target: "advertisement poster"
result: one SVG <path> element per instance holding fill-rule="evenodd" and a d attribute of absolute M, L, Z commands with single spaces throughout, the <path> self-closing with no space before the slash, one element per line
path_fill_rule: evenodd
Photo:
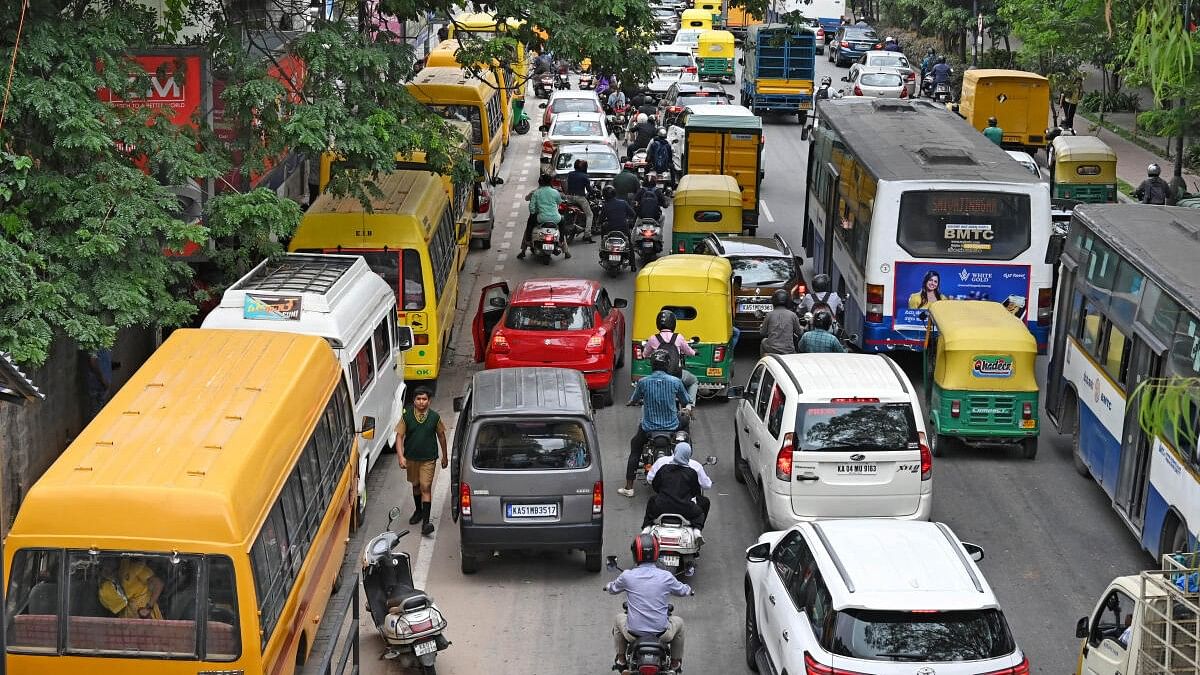
<path fill-rule="evenodd" d="M 244 297 L 243 315 L 245 319 L 256 320 L 278 320 L 299 321 L 301 313 L 301 296 L 269 296 L 247 293 Z"/>
<path fill-rule="evenodd" d="M 894 281 L 894 327 L 899 328 L 923 328 L 925 323 L 920 316 L 920 311 L 931 302 L 941 299 L 988 300 L 1002 303 L 1011 313 L 1026 322 L 1030 288 L 1030 265 L 981 264 L 965 262 L 961 263 L 896 262 Z"/>

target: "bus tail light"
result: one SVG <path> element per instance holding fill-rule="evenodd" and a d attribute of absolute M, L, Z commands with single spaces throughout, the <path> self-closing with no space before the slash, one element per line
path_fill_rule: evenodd
<path fill-rule="evenodd" d="M 631 344 L 631 354 L 634 359 L 640 358 L 642 351 L 643 347 L 642 343 L 634 339 Z"/>
<path fill-rule="evenodd" d="M 719 345 L 714 348 L 713 357 L 713 363 L 720 363 L 724 361 L 726 356 L 727 346 L 725 345 Z"/>
<path fill-rule="evenodd" d="M 460 504 L 459 502 L 460 515 L 465 518 L 469 518 L 472 516 L 471 491 L 470 485 L 466 483 L 461 483 L 460 487 L 459 496 Z"/>
<path fill-rule="evenodd" d="M 919 444 L 921 472 L 921 480 L 924 481 L 930 480 L 932 476 L 932 455 L 927 440 L 926 432 L 919 432 Z"/>
<path fill-rule="evenodd" d="M 1032 404 L 1029 400 L 1022 403 L 1022 420 L 1032 420 Z"/>
<path fill-rule="evenodd" d="M 794 437 L 793 432 L 787 432 L 784 437 L 781 447 L 777 454 L 775 466 L 777 479 L 786 481 L 790 481 L 792 472 L 793 462 Z"/>
<path fill-rule="evenodd" d="M 429 338 L 428 334 L 414 334 L 414 341 L 416 345 L 429 345 Z"/>
<path fill-rule="evenodd" d="M 959 400 L 952 400 L 950 409 L 951 417 L 956 419 L 960 417 L 961 411 L 961 405 Z"/>
<path fill-rule="evenodd" d="M 866 299 L 867 303 L 866 314 L 866 322 L 881 323 L 883 318 L 884 286 L 877 284 L 866 284 Z"/>
<path fill-rule="evenodd" d="M 497 332 L 492 337 L 491 351 L 498 354 L 508 354 L 510 351 L 510 346 L 505 336 L 501 333 Z"/>
<path fill-rule="evenodd" d="M 603 481 L 596 481 L 593 486 L 592 499 L 592 515 L 594 516 L 601 515 L 603 511 L 604 497 L 603 490 Z"/>
<path fill-rule="evenodd" d="M 1053 288 L 1047 287 L 1038 289 L 1037 316 L 1037 325 L 1042 326 L 1050 325 L 1053 307 Z"/>
<path fill-rule="evenodd" d="M 594 335 L 589 338 L 585 348 L 586 352 L 591 353 L 599 353 L 603 352 L 604 346 L 604 339 L 603 335 Z"/>

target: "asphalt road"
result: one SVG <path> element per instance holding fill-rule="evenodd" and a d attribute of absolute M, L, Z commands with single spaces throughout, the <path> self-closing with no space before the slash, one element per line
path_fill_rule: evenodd
<path fill-rule="evenodd" d="M 934 519 L 948 523 L 961 538 L 984 546 L 987 556 L 980 566 L 997 595 L 1017 639 L 1036 672 L 1062 673 L 1074 670 L 1078 646 L 1073 627 L 1112 577 L 1141 569 L 1153 561 L 1139 549 L 1098 486 L 1074 473 L 1068 437 L 1059 437 L 1048 423 L 1035 462 L 993 450 L 959 450 L 934 462 Z M 438 656 L 439 673 L 607 673 L 612 660 L 610 625 L 622 599 L 600 591 L 610 573 L 586 574 L 581 554 L 506 554 L 483 562 L 477 575 L 463 576 L 459 571 L 457 527 L 449 520 L 447 472 L 439 472 L 435 495 L 437 533 L 433 537 L 407 536 L 404 547 L 413 555 L 418 581 L 433 595 L 450 622 L 447 634 L 453 645 Z M 715 483 L 703 554 L 692 583 L 697 596 L 675 602 L 687 626 L 686 670 L 690 673 L 746 673 L 742 653 L 744 549 L 760 534 L 750 498 L 732 476 L 732 403 L 702 402 L 692 426 L 696 456 L 717 455 L 721 463 L 709 470 Z M 470 326 L 481 286 L 503 278 L 512 285 L 532 276 L 578 276 L 603 280 L 613 297 L 633 299 L 631 274 L 609 280 L 597 265 L 595 245 L 576 244 L 572 261 L 557 259 L 549 266 L 515 258 L 526 213 L 522 195 L 535 183 L 539 168 L 536 130 L 525 136 L 514 135 L 502 173 L 507 182 L 500 188 L 496 204 L 498 221 L 491 251 L 473 250 L 463 271 L 456 336 L 434 405 L 452 423 L 451 401 L 479 366 L 473 363 Z M 798 249 L 808 147 L 794 118 L 766 118 L 764 205 L 759 235 L 782 234 Z M 646 499 L 644 486 L 632 500 L 618 495 L 628 443 L 639 411 L 619 405 L 629 394 L 628 372 L 623 371 L 617 391 L 618 405 L 596 413 L 606 479 L 605 552 L 628 560 L 628 541 L 637 530 Z M 368 534 L 382 530 L 390 506 L 402 505 L 405 522 L 412 509 L 409 489 L 393 455 L 386 455 L 370 475 Z M 361 623 L 364 674 L 404 672 L 394 664 L 376 658 L 383 644 L 366 616 Z M 755 342 L 738 347 L 734 380 L 743 382 L 757 358 Z M 831 74 L 836 88 L 845 72 L 818 56 L 818 75 Z M 919 385 L 919 358 L 899 356 L 898 361 Z"/>

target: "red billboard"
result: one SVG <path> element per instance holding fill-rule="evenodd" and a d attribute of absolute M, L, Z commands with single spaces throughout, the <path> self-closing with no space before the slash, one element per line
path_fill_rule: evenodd
<path fill-rule="evenodd" d="M 105 88 L 99 92 L 100 98 L 117 106 L 138 108 L 146 107 L 163 109 L 163 114 L 169 114 L 172 122 L 177 125 L 196 125 L 195 114 L 203 109 L 205 78 L 203 55 L 195 54 L 154 54 L 132 55 L 131 59 L 141 65 L 148 78 L 146 95 L 121 99 Z"/>

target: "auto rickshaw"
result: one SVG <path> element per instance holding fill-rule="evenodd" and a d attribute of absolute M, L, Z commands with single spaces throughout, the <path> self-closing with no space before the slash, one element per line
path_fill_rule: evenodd
<path fill-rule="evenodd" d="M 714 29 L 724 29 L 724 19 L 723 0 L 696 0 L 693 6 L 697 9 L 710 12 L 712 21 L 712 25 Z"/>
<path fill-rule="evenodd" d="M 1057 136 L 1052 143 L 1050 173 L 1051 171 L 1052 198 L 1069 199 L 1085 203 L 1117 203 L 1117 177 L 1116 173 L 1117 155 L 1105 142 L 1095 136 Z"/>
<path fill-rule="evenodd" d="M 1003 303 L 990 301 L 940 300 L 928 305 L 924 366 L 926 408 L 930 415 L 929 448 L 934 457 L 945 454 L 955 442 L 970 444 L 1019 444 L 1024 458 L 1033 460 L 1037 455 L 1039 427 L 1039 387 L 1035 376 L 1036 340 L 1016 313 L 1024 308 L 1024 298 L 1010 298 Z"/>
<path fill-rule="evenodd" d="M 680 30 L 694 29 L 698 29 L 707 31 L 712 29 L 712 14 L 711 10 L 705 10 L 694 8 L 685 10 L 681 13 L 680 26 Z"/>
<path fill-rule="evenodd" d="M 735 47 L 735 39 L 732 33 L 722 30 L 710 30 L 700 34 L 696 55 L 696 59 L 698 63 L 698 74 L 700 80 L 712 80 L 732 83 L 734 79 Z"/>
<path fill-rule="evenodd" d="M 709 233 L 741 234 L 743 230 L 741 189 L 734 177 L 725 175 L 688 174 L 681 178 L 673 197 L 673 213 L 671 250 L 678 253 L 693 253 Z"/>
<path fill-rule="evenodd" d="M 645 265 L 636 276 L 631 338 L 636 348 L 631 356 L 640 357 L 642 343 L 657 332 L 656 317 L 664 309 L 672 310 L 677 320 L 677 332 L 691 342 L 697 356 L 686 358 L 686 369 L 696 376 L 699 383 L 698 397 L 726 399 L 733 374 L 732 266 L 727 259 L 716 256 L 684 254 L 664 257 Z M 650 373 L 649 360 L 634 357 L 631 366 L 631 374 L 634 382 Z"/>

